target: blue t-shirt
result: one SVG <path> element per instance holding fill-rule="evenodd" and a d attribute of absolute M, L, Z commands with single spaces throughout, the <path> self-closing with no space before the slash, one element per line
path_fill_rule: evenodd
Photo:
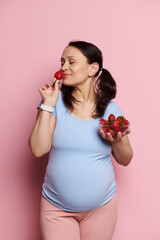
<path fill-rule="evenodd" d="M 100 118 L 94 119 L 93 118 L 86 120 L 81 119 L 73 115 L 65 106 L 62 99 L 62 94 L 59 90 L 59 97 L 53 113 L 56 118 L 56 127 L 53 136 L 52 146 L 50 151 L 49 158 L 44 181 L 42 188 L 42 194 L 52 204 L 66 211 L 75 212 L 84 212 L 97 209 L 99 208 L 112 199 L 116 191 L 116 185 L 113 167 L 111 160 L 111 148 L 110 144 L 103 140 L 98 131 L 99 123 Z M 110 101 L 104 114 L 103 118 L 107 119 L 112 112 L 116 117 L 123 114 L 116 102 Z"/>

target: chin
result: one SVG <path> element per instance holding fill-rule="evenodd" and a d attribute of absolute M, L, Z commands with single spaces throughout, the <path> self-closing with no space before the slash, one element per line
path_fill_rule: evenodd
<path fill-rule="evenodd" d="M 63 80 L 63 85 L 68 86 L 75 86 L 76 84 L 72 82 L 65 80 Z"/>

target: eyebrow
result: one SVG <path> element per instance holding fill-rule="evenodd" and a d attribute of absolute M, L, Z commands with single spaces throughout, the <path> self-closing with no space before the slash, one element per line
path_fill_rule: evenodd
<path fill-rule="evenodd" d="M 74 56 L 69 56 L 66 58 L 71 58 L 72 57 L 77 58 Z M 61 57 L 61 60 L 63 60 L 65 59 Z"/>

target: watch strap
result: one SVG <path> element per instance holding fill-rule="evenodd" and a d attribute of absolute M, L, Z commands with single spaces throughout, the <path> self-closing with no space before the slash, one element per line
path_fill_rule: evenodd
<path fill-rule="evenodd" d="M 54 107 L 48 106 L 44 104 L 41 104 L 39 108 L 40 108 L 45 111 L 51 112 L 51 114 L 54 110 Z"/>

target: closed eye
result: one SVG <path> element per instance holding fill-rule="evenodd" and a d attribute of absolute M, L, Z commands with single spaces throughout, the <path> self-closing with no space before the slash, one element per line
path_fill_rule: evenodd
<path fill-rule="evenodd" d="M 76 62 L 71 62 L 68 64 L 74 64 Z M 63 66 L 64 62 L 60 64 L 62 65 L 60 66 Z"/>

